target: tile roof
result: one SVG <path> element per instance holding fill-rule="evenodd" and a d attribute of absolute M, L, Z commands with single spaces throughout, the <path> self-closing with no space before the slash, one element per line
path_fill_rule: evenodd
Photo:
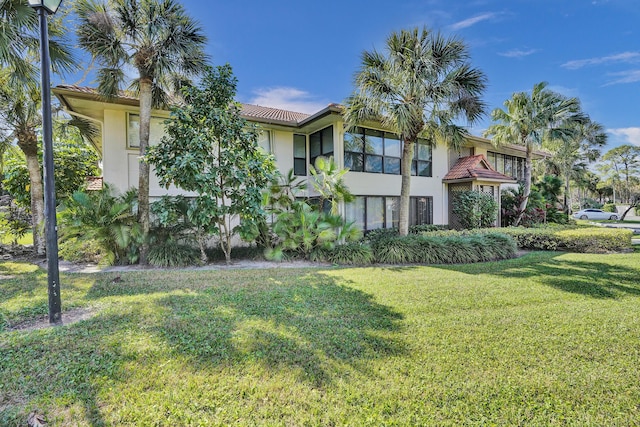
<path fill-rule="evenodd" d="M 62 84 L 55 87 L 57 88 L 77 92 L 92 95 L 99 96 L 99 92 L 96 88 L 74 85 L 66 85 Z M 120 90 L 117 96 L 119 98 L 138 101 L 138 97 L 134 95 L 131 91 L 126 91 Z"/>
<path fill-rule="evenodd" d="M 242 111 L 241 113 L 244 117 L 249 118 L 260 119 L 264 121 L 272 121 L 294 123 L 298 123 L 311 116 L 308 114 L 296 112 L 280 109 L 249 104 L 242 104 Z"/>
<path fill-rule="evenodd" d="M 477 180 L 487 180 L 505 182 L 516 182 L 516 179 L 496 171 L 495 171 L 487 161 L 484 155 L 475 155 L 460 158 L 444 177 L 443 181 Z"/>
<path fill-rule="evenodd" d="M 91 191 L 97 191 L 102 190 L 103 186 L 103 177 L 88 176 L 90 177 L 86 177 L 86 190 Z"/>

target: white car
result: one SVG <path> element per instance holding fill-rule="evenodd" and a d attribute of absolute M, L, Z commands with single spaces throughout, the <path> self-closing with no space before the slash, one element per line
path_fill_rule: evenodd
<path fill-rule="evenodd" d="M 598 209 L 583 209 L 573 214 L 573 218 L 584 220 L 618 220 L 619 218 L 616 213 L 608 212 Z"/>

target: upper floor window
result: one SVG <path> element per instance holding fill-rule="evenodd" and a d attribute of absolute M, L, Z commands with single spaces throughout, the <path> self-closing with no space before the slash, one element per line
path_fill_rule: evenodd
<path fill-rule="evenodd" d="M 294 174 L 298 176 L 307 176 L 307 163 L 306 140 L 306 135 L 294 134 L 293 138 L 294 138 L 293 150 L 294 158 Z"/>
<path fill-rule="evenodd" d="M 333 130 L 333 126 L 330 126 L 319 131 L 313 133 L 309 135 L 309 144 L 310 164 L 313 165 L 317 157 L 321 156 L 328 157 L 333 156 L 334 152 Z"/>
<path fill-rule="evenodd" d="M 521 157 L 512 156 L 494 152 L 487 152 L 487 158 L 488 162 L 495 170 L 508 176 L 510 176 L 520 181 L 524 180 L 524 167 L 525 159 Z"/>
<path fill-rule="evenodd" d="M 412 169 L 411 174 L 414 175 L 426 177 L 432 177 L 432 148 L 430 144 L 423 140 L 418 140 L 415 146 L 414 158 L 412 162 Z"/>
<path fill-rule="evenodd" d="M 394 134 L 365 128 L 358 127 L 352 132 L 346 132 L 344 138 L 345 166 L 352 171 L 359 172 L 381 173 L 399 175 L 401 171 L 402 141 Z M 412 164 L 412 175 L 431 176 L 431 146 L 422 140 L 420 140 L 415 146 L 414 158 Z"/>
<path fill-rule="evenodd" d="M 358 127 L 352 132 L 345 133 L 344 147 L 345 155 L 345 166 L 352 171 L 391 174 L 400 174 L 401 164 L 401 143 L 397 136 L 390 133 Z"/>
<path fill-rule="evenodd" d="M 137 114 L 129 113 L 127 116 L 127 148 L 140 148 L 140 143 L 139 135 L 140 129 L 140 116 Z M 164 121 L 167 119 L 156 117 L 151 117 L 149 143 L 151 145 L 159 143 L 164 133 Z"/>

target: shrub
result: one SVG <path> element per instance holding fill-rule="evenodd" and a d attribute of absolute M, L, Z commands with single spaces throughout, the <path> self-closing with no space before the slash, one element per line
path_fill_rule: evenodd
<path fill-rule="evenodd" d="M 518 247 L 522 249 L 539 250 L 564 250 L 576 252 L 597 253 L 628 250 L 631 246 L 631 237 L 633 233 L 629 230 L 620 229 L 591 227 L 587 228 L 574 228 L 555 226 L 557 227 L 525 228 L 504 228 L 500 231 L 513 237 Z"/>
<path fill-rule="evenodd" d="M 370 245 L 362 242 L 351 242 L 343 244 L 337 245 L 332 249 L 315 251 L 311 255 L 311 259 L 315 261 L 325 261 L 337 264 L 356 265 L 364 265 L 372 263 L 374 259 L 373 251 Z"/>
<path fill-rule="evenodd" d="M 178 242 L 171 240 L 168 240 L 151 246 L 148 255 L 148 261 L 151 265 L 161 267 L 183 267 L 187 266 L 198 265 L 200 261 L 199 256 L 199 251 L 194 247 L 188 244 Z"/>
<path fill-rule="evenodd" d="M 395 237 L 377 240 L 372 245 L 376 261 L 383 263 L 421 263 L 432 264 L 465 263 L 512 258 L 517 248 L 512 238 L 503 234 L 485 231 L 466 234 L 454 231 L 443 231 L 432 234 L 414 235 L 403 237 Z"/>
<path fill-rule="evenodd" d="M 60 242 L 59 249 L 59 255 L 62 259 L 73 262 L 85 263 L 108 264 L 107 260 L 104 256 L 104 251 L 100 245 L 96 240 L 90 240 L 80 239 L 77 237 L 72 237 Z"/>
<path fill-rule="evenodd" d="M 423 224 L 421 225 L 416 225 L 409 227 L 409 233 L 412 234 L 422 234 L 422 233 L 438 231 L 446 230 L 449 228 L 445 225 Z"/>
<path fill-rule="evenodd" d="M 595 228 L 565 230 L 557 231 L 556 234 L 561 241 L 563 247 L 572 252 L 591 253 L 601 253 L 613 251 L 621 251 L 631 249 L 631 240 L 633 232 L 627 229 L 603 228 Z"/>
<path fill-rule="evenodd" d="M 606 203 L 602 208 L 603 211 L 608 212 L 617 213 L 617 209 L 615 204 L 611 203 Z"/>
<path fill-rule="evenodd" d="M 456 192 L 452 201 L 453 205 L 453 212 L 457 217 L 458 221 L 463 228 L 468 229 L 490 227 L 495 223 L 498 213 L 498 204 L 492 195 L 472 190 Z"/>
<path fill-rule="evenodd" d="M 136 190 L 130 190 L 122 195 L 114 195 L 111 187 L 106 184 L 101 191 L 86 192 L 80 191 L 74 193 L 72 197 L 65 202 L 65 208 L 60 214 L 60 238 L 62 242 L 75 238 L 79 241 L 94 241 L 100 248 L 101 258 L 100 264 L 124 264 L 138 262 L 138 250 L 143 240 L 143 235 L 141 227 L 137 220 L 137 194 Z"/>

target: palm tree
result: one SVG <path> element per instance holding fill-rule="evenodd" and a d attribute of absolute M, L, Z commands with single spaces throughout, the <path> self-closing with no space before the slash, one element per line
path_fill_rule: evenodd
<path fill-rule="evenodd" d="M 98 77 L 99 92 L 108 99 L 116 96 L 127 80 L 124 70 L 128 67 L 134 69 L 137 75 L 129 84 L 129 89 L 137 93 L 140 101 L 140 114 L 139 139 L 140 145 L 138 217 L 145 235 L 149 232 L 149 166 L 144 159 L 149 143 L 151 108 L 166 105 L 170 95 L 176 95 L 187 78 L 203 71 L 207 60 L 204 50 L 206 39 L 201 29 L 195 21 L 187 15 L 183 7 L 174 0 L 112 0 L 105 3 L 97 3 L 91 0 L 79 0 L 75 8 L 80 22 L 77 31 L 79 44 L 91 54 L 99 66 Z M 141 249 L 140 262 L 146 264 L 147 244 Z"/>
<path fill-rule="evenodd" d="M 574 132 L 567 137 L 555 140 L 548 141 L 543 147 L 548 149 L 553 153 L 553 157 L 546 159 L 550 167 L 556 172 L 564 178 L 564 211 L 569 214 L 569 207 L 570 183 L 572 179 L 576 179 L 578 175 L 584 174 L 587 169 L 587 163 L 591 163 L 597 160 L 601 154 L 600 149 L 607 144 L 607 135 L 604 128 L 600 123 L 587 119 L 587 122 L 578 122 L 574 124 Z"/>
<path fill-rule="evenodd" d="M 586 118 L 581 112 L 579 100 L 575 98 L 569 98 L 549 90 L 546 82 L 535 84 L 531 93 L 523 92 L 514 93 L 511 98 L 504 102 L 505 110 L 498 108 L 491 113 L 493 124 L 485 131 L 484 136 L 492 136 L 495 144 L 509 143 L 523 145 L 526 149 L 523 196 L 514 225 L 519 224 L 526 209 L 531 191 L 532 175 L 532 155 L 535 148 L 540 148 L 545 140 L 562 140 L 574 136 L 575 124 L 585 122 Z"/>
<path fill-rule="evenodd" d="M 400 235 L 408 235 L 411 169 L 415 143 L 421 137 L 433 143 L 443 142 L 458 148 L 468 133 L 466 129 L 454 122 L 463 117 L 470 123 L 477 121 L 484 113 L 485 107 L 480 97 L 486 85 L 486 77 L 481 71 L 470 66 L 468 49 L 462 41 L 456 38 L 446 38 L 425 28 L 393 32 L 386 41 L 386 55 L 373 51 L 363 51 L 361 68 L 355 76 L 355 92 L 346 100 L 344 117 L 348 129 L 368 120 L 379 120 L 382 125 L 396 133 L 403 142 L 401 169 L 402 178 L 399 217 Z"/>
<path fill-rule="evenodd" d="M 40 109 L 39 66 L 39 39 L 38 19 L 36 12 L 23 0 L 3 0 L 0 4 L 0 64 L 2 68 L 0 75 L 0 120 L 2 124 L 2 139 L 6 145 L 15 141 L 25 155 L 30 178 L 31 208 L 34 248 L 36 254 L 43 255 L 45 250 L 44 221 L 44 191 L 38 154 L 38 143 L 37 130 L 41 123 Z M 75 61 L 68 46 L 63 39 L 64 29 L 60 19 L 49 20 L 49 33 L 51 37 L 49 45 L 52 69 L 54 73 L 65 73 L 74 67 Z"/>

